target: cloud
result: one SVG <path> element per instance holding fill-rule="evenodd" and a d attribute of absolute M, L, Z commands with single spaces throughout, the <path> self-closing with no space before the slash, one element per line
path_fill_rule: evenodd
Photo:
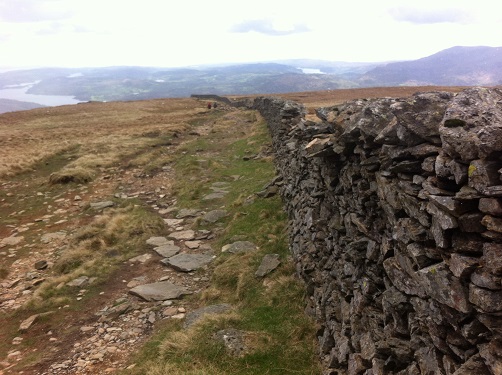
<path fill-rule="evenodd" d="M 14 1 L 0 1 L 0 21 L 15 23 L 23 23 L 58 20 L 68 18 L 71 14 L 71 12 L 65 9 L 63 2 L 59 0 L 18 0 Z"/>
<path fill-rule="evenodd" d="M 241 33 L 255 32 L 259 33 L 272 36 L 279 36 L 295 34 L 311 31 L 306 25 L 298 24 L 291 25 L 287 25 L 283 27 L 279 25 L 275 25 L 273 21 L 268 19 L 264 19 L 258 20 L 247 20 L 241 23 L 235 25 L 231 28 L 230 32 Z"/>
<path fill-rule="evenodd" d="M 395 20 L 405 22 L 416 24 L 426 24 L 449 23 L 456 23 L 465 24 L 474 22 L 474 18 L 470 13 L 465 10 L 452 7 L 453 8 L 431 9 L 425 9 L 406 7 L 402 6 L 402 7 L 389 8 L 389 13 Z"/>

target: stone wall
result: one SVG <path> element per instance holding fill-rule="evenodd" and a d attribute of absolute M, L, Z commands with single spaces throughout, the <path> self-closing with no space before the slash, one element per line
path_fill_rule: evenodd
<path fill-rule="evenodd" d="M 452 374 L 460 375 L 502 374 L 502 180 L 502 90 L 473 88 L 457 94 L 441 92 L 419 93 L 410 98 L 358 100 L 339 106 L 317 109 L 318 122 L 305 121 L 305 108 L 293 102 L 263 97 L 255 99 L 254 106 L 265 117 L 272 135 L 281 192 L 290 220 L 290 246 L 300 275 L 306 283 L 308 294 L 308 310 L 323 326 L 319 333 L 320 352 L 327 374 Z"/>

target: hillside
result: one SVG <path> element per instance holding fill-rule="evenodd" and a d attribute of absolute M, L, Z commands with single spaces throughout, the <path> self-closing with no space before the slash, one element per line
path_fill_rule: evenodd
<path fill-rule="evenodd" d="M 390 63 L 373 69 L 364 74 L 359 80 L 361 86 L 377 86 L 382 85 L 386 86 L 405 85 L 461 85 L 465 86 L 482 85 L 502 85 L 502 47 L 495 48 L 489 47 L 453 47 L 424 58 L 412 61 Z"/>
<path fill-rule="evenodd" d="M 257 112 L 222 106 L 208 111 L 206 103 L 191 99 L 165 99 L 119 103 L 89 103 L 0 114 L 0 254 L 0 374 L 103 374 L 108 372 L 130 374 L 240 374 L 279 373 L 295 364 L 296 373 L 319 373 L 315 344 L 315 325 L 303 312 L 303 287 L 295 277 L 286 240 L 286 220 L 279 197 L 264 188 L 274 177 L 269 138 L 265 124 Z M 226 348 L 226 341 L 216 336 L 231 336 L 238 346 Z M 263 259 L 269 259 L 273 267 L 259 267 Z M 219 313 L 218 317 L 201 319 L 207 313 Z"/>
<path fill-rule="evenodd" d="M 171 97 L 188 97 L 193 94 L 244 95 L 272 94 L 371 87 L 416 86 L 438 85 L 443 86 L 469 86 L 478 85 L 489 86 L 502 84 L 502 47 L 454 47 L 424 58 L 412 61 L 385 63 L 330 62 L 304 59 L 234 65 L 186 67 L 180 68 L 146 67 L 60 68 L 35 69 L 0 73 L 0 90 L 15 87 L 23 87 L 27 89 L 27 94 L 42 95 L 63 95 L 83 101 L 116 101 L 149 99 Z M 29 101 L 35 100 L 31 96 Z"/>
<path fill-rule="evenodd" d="M 20 111 L 32 109 L 42 107 L 42 105 L 35 103 L 25 102 L 14 100 L 0 98 L 0 114 L 2 113 L 16 111 Z"/>

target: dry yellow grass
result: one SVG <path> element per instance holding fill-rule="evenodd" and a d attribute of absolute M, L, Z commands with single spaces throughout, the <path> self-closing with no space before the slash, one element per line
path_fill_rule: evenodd
<path fill-rule="evenodd" d="M 91 169 L 112 165 L 124 155 L 134 154 L 138 147 L 147 146 L 155 142 L 155 138 L 167 136 L 185 128 L 187 120 L 206 110 L 199 101 L 188 99 L 166 99 L 146 101 L 105 103 L 86 103 L 77 105 L 35 109 L 28 111 L 7 113 L 0 115 L 0 178 L 15 174 L 29 168 L 39 161 L 63 151 L 78 147 L 77 157 L 66 167 Z"/>

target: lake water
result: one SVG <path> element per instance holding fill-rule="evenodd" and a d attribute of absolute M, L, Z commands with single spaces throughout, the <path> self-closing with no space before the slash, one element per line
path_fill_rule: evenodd
<path fill-rule="evenodd" d="M 71 96 L 55 95 L 39 95 L 29 94 L 26 92 L 33 84 L 24 84 L 16 87 L 4 89 L 0 89 L 0 98 L 37 103 L 42 105 L 51 106 L 56 106 L 70 104 L 76 104 L 82 102 L 78 100 Z"/>

